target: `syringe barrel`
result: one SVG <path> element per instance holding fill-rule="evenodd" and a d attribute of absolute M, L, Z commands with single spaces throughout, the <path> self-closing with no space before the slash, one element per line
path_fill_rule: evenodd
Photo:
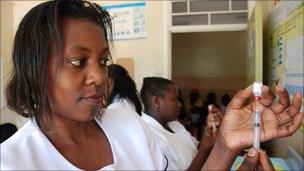
<path fill-rule="evenodd" d="M 258 111 L 254 111 L 254 135 L 253 146 L 255 149 L 259 149 L 260 147 L 260 112 Z"/>

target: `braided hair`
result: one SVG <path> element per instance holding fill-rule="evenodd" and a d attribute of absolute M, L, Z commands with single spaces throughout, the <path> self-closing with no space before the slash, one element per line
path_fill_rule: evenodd
<path fill-rule="evenodd" d="M 126 69 L 119 65 L 115 64 L 111 64 L 108 68 L 108 74 L 109 78 L 113 78 L 114 82 L 114 86 L 109 99 L 109 103 L 112 103 L 114 99 L 114 97 L 118 95 L 119 98 L 127 98 L 132 101 L 135 106 L 136 110 L 136 111 L 140 116 L 141 114 L 142 108 L 141 103 L 139 97 L 138 91 L 136 89 L 136 85 L 132 78 L 130 77 L 128 72 Z"/>
<path fill-rule="evenodd" d="M 160 97 L 164 97 L 164 91 L 166 91 L 170 85 L 174 85 L 174 83 L 170 80 L 164 78 L 158 77 L 145 77 L 143 80 L 143 85 L 140 93 L 142 101 L 144 105 L 145 111 L 146 112 L 150 110 L 151 97 L 154 96 Z"/>

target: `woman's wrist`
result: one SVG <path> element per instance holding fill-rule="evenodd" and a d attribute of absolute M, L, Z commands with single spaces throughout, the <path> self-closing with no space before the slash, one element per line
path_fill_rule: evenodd
<path fill-rule="evenodd" d="M 203 135 L 201 140 L 201 144 L 203 144 L 211 150 L 215 142 L 216 136 L 216 134 L 212 132 L 213 131 L 207 133 L 206 130 L 205 131 L 204 135 Z"/>
<path fill-rule="evenodd" d="M 203 170 L 229 170 L 234 161 L 237 156 L 238 153 L 235 152 L 228 148 L 228 147 L 223 137 L 219 134 L 217 138 L 210 154 L 204 166 L 203 165 Z M 217 162 L 220 161 L 222 162 Z"/>

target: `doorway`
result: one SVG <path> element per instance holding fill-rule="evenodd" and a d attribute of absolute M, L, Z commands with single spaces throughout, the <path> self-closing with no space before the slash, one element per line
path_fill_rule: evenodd
<path fill-rule="evenodd" d="M 204 101 L 208 93 L 211 92 L 215 93 L 217 97 L 217 103 L 220 104 L 220 99 L 224 94 L 228 94 L 231 97 L 239 90 L 245 87 L 246 83 L 247 61 L 247 35 L 246 31 L 224 31 L 220 32 L 206 32 L 184 33 L 172 33 L 172 52 L 171 50 L 172 58 L 172 79 L 181 90 L 183 97 L 186 102 L 188 101 L 189 95 L 191 89 L 197 89 L 201 96 L 201 100 Z M 190 105 L 186 103 L 187 106 Z"/>

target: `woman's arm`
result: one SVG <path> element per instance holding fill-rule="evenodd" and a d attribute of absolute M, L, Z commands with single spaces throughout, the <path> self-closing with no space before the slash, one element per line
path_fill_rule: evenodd
<path fill-rule="evenodd" d="M 189 170 L 200 170 L 203 166 L 207 159 L 210 153 L 215 142 L 215 140 L 217 136 L 217 130 L 215 130 L 213 124 L 218 123 L 219 125 L 222 119 L 222 115 L 219 109 L 213 105 L 211 105 L 209 110 L 209 105 L 208 108 L 207 127 L 205 129 L 204 136 L 202 137 L 200 142 L 198 146 L 198 152 L 188 169 Z"/>
<path fill-rule="evenodd" d="M 221 124 L 217 139 L 214 147 L 203 168 L 205 170 L 225 170 L 229 169 L 238 153 L 243 149 L 252 146 L 253 139 L 252 104 L 244 106 L 245 103 L 252 93 L 252 86 L 250 86 L 245 89 L 237 93 L 228 106 Z M 275 97 L 273 93 L 269 91 L 268 87 L 264 86 L 262 99 L 260 101 L 264 108 L 261 117 L 261 132 L 260 137 L 261 143 L 275 138 L 289 136 L 293 134 L 300 126 L 303 119 L 304 113 L 300 112 L 302 98 L 300 93 L 295 94 L 291 104 L 289 99 L 289 95 L 283 87 L 279 86 L 276 87 L 276 92 L 279 96 L 279 100 L 275 102 Z"/>
<path fill-rule="evenodd" d="M 216 140 L 211 152 L 208 158 L 203 167 L 203 170 L 230 170 L 230 168 L 234 161 L 237 156 L 238 153 L 236 153 L 232 151 L 228 148 L 224 139 L 219 135 Z"/>
<path fill-rule="evenodd" d="M 198 152 L 193 160 L 191 164 L 187 170 L 199 170 L 202 168 L 210 153 L 214 144 L 216 136 L 215 134 L 212 134 L 212 128 L 207 128 L 205 131 L 205 133 L 200 142 L 198 146 Z"/>

